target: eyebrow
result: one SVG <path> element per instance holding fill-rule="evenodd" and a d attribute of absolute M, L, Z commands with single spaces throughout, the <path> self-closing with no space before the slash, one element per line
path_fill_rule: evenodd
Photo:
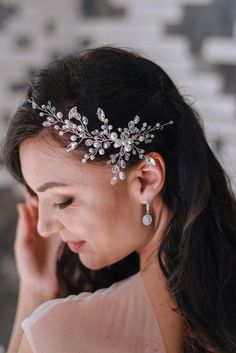
<path fill-rule="evenodd" d="M 48 182 L 44 184 L 37 188 L 38 193 L 39 192 L 43 192 L 51 188 L 58 187 L 67 187 L 72 185 L 70 185 L 65 183 L 59 182 Z"/>

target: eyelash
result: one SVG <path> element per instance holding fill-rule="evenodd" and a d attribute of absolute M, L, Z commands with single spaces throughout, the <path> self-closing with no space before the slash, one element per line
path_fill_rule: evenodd
<path fill-rule="evenodd" d="M 61 210 L 62 209 L 66 208 L 67 207 L 72 204 L 73 200 L 74 199 L 69 199 L 65 201 L 65 202 L 57 204 L 53 204 L 53 207 Z"/>

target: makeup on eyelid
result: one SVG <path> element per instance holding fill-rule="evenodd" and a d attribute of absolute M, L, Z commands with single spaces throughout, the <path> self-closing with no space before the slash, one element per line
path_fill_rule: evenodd
<path fill-rule="evenodd" d="M 73 200 L 73 198 L 72 200 L 71 198 L 63 202 L 59 203 L 54 203 L 53 206 L 54 208 L 63 209 L 67 207 L 72 204 Z"/>

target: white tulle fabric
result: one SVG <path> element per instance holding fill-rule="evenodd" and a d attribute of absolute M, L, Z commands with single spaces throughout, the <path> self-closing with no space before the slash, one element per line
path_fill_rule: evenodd
<path fill-rule="evenodd" d="M 42 304 L 34 310 L 30 317 L 28 317 L 22 321 L 21 325 L 34 353 L 149 353 L 153 352 L 166 353 L 159 326 L 146 290 L 141 273 L 140 271 L 124 280 L 115 283 L 108 288 L 98 290 L 93 293 L 89 292 L 84 292 L 77 295 L 71 295 L 65 298 L 59 298 L 50 300 Z"/>

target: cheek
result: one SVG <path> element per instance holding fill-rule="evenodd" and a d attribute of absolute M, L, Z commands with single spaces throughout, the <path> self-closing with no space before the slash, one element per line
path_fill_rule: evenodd
<path fill-rule="evenodd" d="M 102 195 L 97 196 L 92 198 L 88 196 L 83 199 L 77 200 L 70 206 L 66 209 L 62 210 L 62 212 L 57 214 L 61 222 L 67 230 L 76 235 L 77 234 L 79 239 L 89 239 L 96 236 L 98 232 L 103 234 L 106 233 L 106 228 L 109 227 L 109 222 L 112 222 L 112 215 L 114 214 L 115 206 L 113 207 L 109 206 L 109 202 L 102 202 Z"/>
<path fill-rule="evenodd" d="M 140 225 L 141 223 L 137 216 L 139 209 L 138 204 L 127 203 L 127 198 L 115 199 L 108 198 L 103 197 L 95 198 L 89 202 L 89 200 L 82 206 L 71 209 L 64 218 L 68 231 L 74 234 L 74 238 L 85 240 L 87 242 L 78 254 L 83 264 L 90 269 L 100 269 L 106 266 L 116 263 L 130 254 L 140 247 L 142 239 Z"/>
<path fill-rule="evenodd" d="M 131 200 L 126 196 L 117 197 L 112 195 L 108 191 L 105 193 L 93 193 L 92 198 L 90 194 L 76 202 L 66 210 L 62 212 L 61 221 L 70 233 L 74 234 L 75 238 L 86 240 L 90 243 L 91 246 L 96 246 L 96 250 L 107 251 L 117 249 L 123 249 L 124 246 L 129 247 L 140 232 L 140 228 L 142 219 L 141 209 L 140 205 Z"/>

